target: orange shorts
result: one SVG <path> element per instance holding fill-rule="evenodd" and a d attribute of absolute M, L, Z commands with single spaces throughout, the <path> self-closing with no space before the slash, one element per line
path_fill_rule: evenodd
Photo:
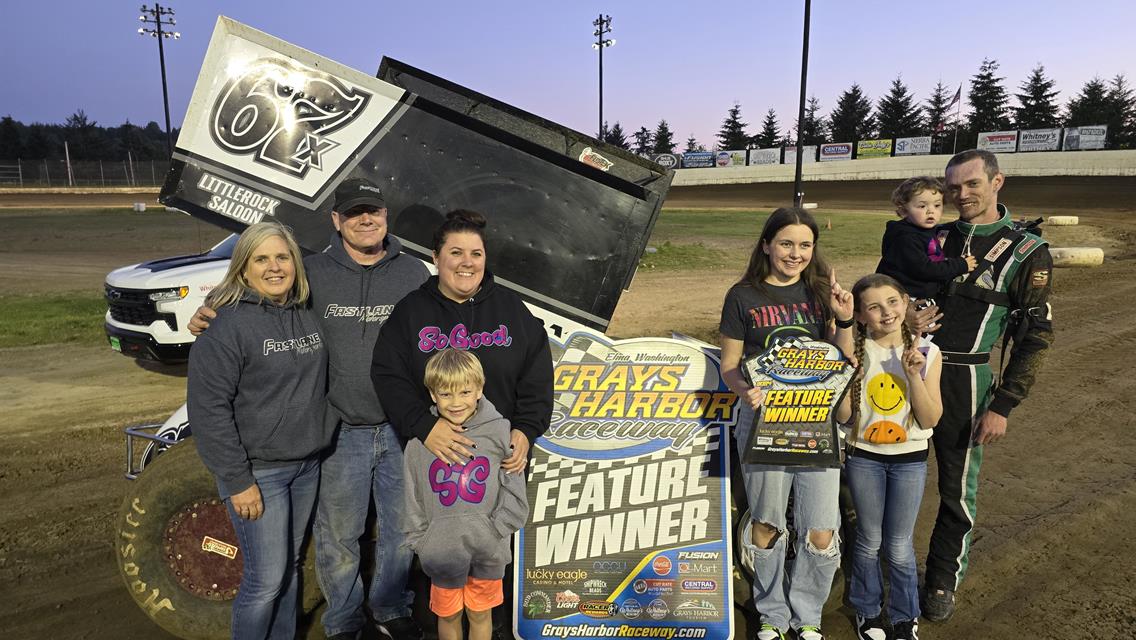
<path fill-rule="evenodd" d="M 485 611 L 503 603 L 504 599 L 503 594 L 502 579 L 481 579 L 469 577 L 464 587 L 449 589 L 431 585 L 430 596 L 430 610 L 441 617 L 449 617 L 461 612 L 467 608 L 472 611 Z"/>

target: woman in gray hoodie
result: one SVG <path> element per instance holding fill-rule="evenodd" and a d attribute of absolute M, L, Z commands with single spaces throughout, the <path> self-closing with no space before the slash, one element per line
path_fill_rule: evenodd
<path fill-rule="evenodd" d="M 208 332 L 199 337 L 190 352 L 187 399 L 190 423 L 201 458 L 216 480 L 221 498 L 225 500 L 243 556 L 243 573 L 232 613 L 232 637 L 236 640 L 294 637 L 297 619 L 299 554 L 312 513 L 319 485 L 319 453 L 330 441 L 324 425 L 327 385 L 327 357 L 314 315 L 307 307 L 309 292 L 298 246 L 288 229 L 276 223 L 258 223 L 247 228 L 238 239 L 226 278 L 210 293 L 208 305 L 218 310 Z"/>

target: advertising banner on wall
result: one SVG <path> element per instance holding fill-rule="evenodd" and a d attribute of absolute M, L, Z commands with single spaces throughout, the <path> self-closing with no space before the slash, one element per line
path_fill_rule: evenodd
<path fill-rule="evenodd" d="M 995 153 L 1013 153 L 1017 150 L 1018 131 L 1001 131 L 999 132 L 985 132 L 979 133 L 977 144 L 977 148 Z"/>
<path fill-rule="evenodd" d="M 1050 129 L 1023 130 L 1019 132 L 1018 152 L 1043 151 L 1055 151 L 1059 149 L 1061 140 L 1061 128 L 1053 128 Z"/>
<path fill-rule="evenodd" d="M 851 160 L 852 158 L 853 147 L 852 143 L 828 143 L 820 145 L 820 162 L 832 161 Z"/>
<path fill-rule="evenodd" d="M 749 150 L 748 165 L 779 164 L 781 157 L 781 148 L 756 149 Z"/>
<path fill-rule="evenodd" d="M 726 151 L 719 151 L 715 153 L 715 164 L 717 167 L 746 166 L 746 150 L 728 150 Z"/>
<path fill-rule="evenodd" d="M 682 154 L 682 168 L 707 168 L 715 166 L 715 152 L 687 152 Z"/>
<path fill-rule="evenodd" d="M 893 143 L 893 139 L 877 139 L 873 140 L 862 140 L 857 142 L 856 153 L 856 158 L 867 158 L 890 157 L 892 153 Z"/>
<path fill-rule="evenodd" d="M 803 163 L 804 164 L 817 162 L 817 151 L 818 147 L 815 145 L 806 145 L 802 147 Z M 783 164 L 796 165 L 796 146 L 786 146 L 784 149 L 784 155 Z"/>
<path fill-rule="evenodd" d="M 692 342 L 659 338 L 643 338 L 613 342 L 597 332 L 576 332 L 563 343 L 553 340 L 555 405 L 550 429 L 534 443 L 528 479 L 529 521 L 518 534 L 515 563 L 514 632 L 520 638 L 688 637 L 726 639 L 732 636 L 733 598 L 728 444 L 730 426 L 736 422 L 736 397 L 722 381 L 717 353 Z"/>
<path fill-rule="evenodd" d="M 668 154 L 655 154 L 648 156 L 651 160 L 666 169 L 677 169 L 681 167 L 682 154 L 674 153 Z"/>
<path fill-rule="evenodd" d="M 1087 126 L 1066 128 L 1065 133 L 1063 149 L 1067 151 L 1082 150 L 1104 149 L 1107 135 L 1107 125 Z"/>
<path fill-rule="evenodd" d="M 895 142 L 895 156 L 908 155 L 925 155 L 930 154 L 932 140 L 931 136 L 897 138 Z"/>

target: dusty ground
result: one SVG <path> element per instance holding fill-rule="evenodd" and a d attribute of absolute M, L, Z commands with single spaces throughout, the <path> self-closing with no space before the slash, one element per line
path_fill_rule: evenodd
<path fill-rule="evenodd" d="M 1130 398 L 1136 342 L 1136 251 L 1135 185 L 1106 185 L 1108 197 L 1093 202 L 1091 185 L 1067 184 L 1077 205 L 1056 206 L 1056 196 L 1015 210 L 1019 213 L 1075 213 L 1083 216 L 1081 228 L 1046 230 L 1055 246 L 1105 246 L 1108 257 L 1104 268 L 1056 271 L 1054 309 L 1058 339 L 1030 400 L 1010 417 L 1010 437 L 988 450 L 980 494 L 979 527 L 973 549 L 971 574 L 959 596 L 959 613 L 946 625 L 923 624 L 923 638 L 1112 638 L 1136 636 L 1136 559 L 1125 536 L 1136 527 L 1136 445 Z M 124 490 L 122 426 L 162 420 L 184 400 L 183 368 L 144 368 L 100 345 L 20 348 L 0 350 L 0 587 L 0 631 L 10 638 L 169 638 L 140 612 L 125 591 L 113 558 L 112 521 Z M 108 230 L 96 243 L 89 240 L 90 229 L 61 225 L 35 242 L 14 242 L 6 235 L 0 210 L 0 293 L 98 288 L 108 268 L 175 252 L 196 250 L 200 242 L 192 225 L 171 241 L 168 225 L 186 225 L 185 219 L 142 218 L 128 243 Z M 735 269 L 691 275 L 641 273 L 619 307 L 611 331 L 614 336 L 666 335 L 673 329 L 701 336 L 712 336 L 724 291 L 737 276 Z M 743 206 L 782 196 L 780 185 L 767 191 L 674 193 L 667 204 Z M 838 640 L 854 637 L 835 592 L 824 619 L 828 637 Z M 879 207 L 878 191 L 864 191 L 839 202 L 830 195 L 821 205 Z M 918 527 L 917 551 L 923 552 L 935 504 L 932 481 Z M 871 258 L 838 265 L 847 282 L 871 268 Z M 64 280 L 45 273 L 44 260 L 67 271 Z M 1012 181 L 1003 198 L 1014 204 Z M 206 230 L 204 242 L 224 234 Z"/>

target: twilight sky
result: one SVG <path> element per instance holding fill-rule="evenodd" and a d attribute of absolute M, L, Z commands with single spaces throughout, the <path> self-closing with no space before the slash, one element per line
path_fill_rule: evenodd
<path fill-rule="evenodd" d="M 737 100 L 753 134 L 768 108 L 775 108 L 783 131 L 796 121 L 804 0 L 668 2 L 642 0 L 576 1 L 422 1 L 170 0 L 182 39 L 165 41 L 173 126 L 180 126 L 217 16 L 222 14 L 372 75 L 385 54 L 575 129 L 594 134 L 597 128 L 597 61 L 591 22 L 602 12 L 611 16 L 616 45 L 604 51 L 604 116 L 610 122 L 620 121 L 628 133 L 666 118 L 680 143 L 691 134 L 710 149 L 728 108 Z M 841 92 L 855 82 L 876 102 L 898 74 L 922 102 L 939 79 L 952 90 L 975 74 L 984 57 L 996 59 L 1011 95 L 1039 61 L 1056 83 L 1062 105 L 1093 75 L 1108 79 L 1121 72 L 1136 86 L 1135 3 L 1116 0 L 959 0 L 930 3 L 895 0 L 817 0 L 813 2 L 808 86 L 826 116 Z M 140 1 L 110 0 L 6 1 L 0 13 L 0 113 L 24 122 L 60 123 L 80 108 L 102 125 L 163 121 L 157 46 L 154 39 L 137 35 Z"/>

